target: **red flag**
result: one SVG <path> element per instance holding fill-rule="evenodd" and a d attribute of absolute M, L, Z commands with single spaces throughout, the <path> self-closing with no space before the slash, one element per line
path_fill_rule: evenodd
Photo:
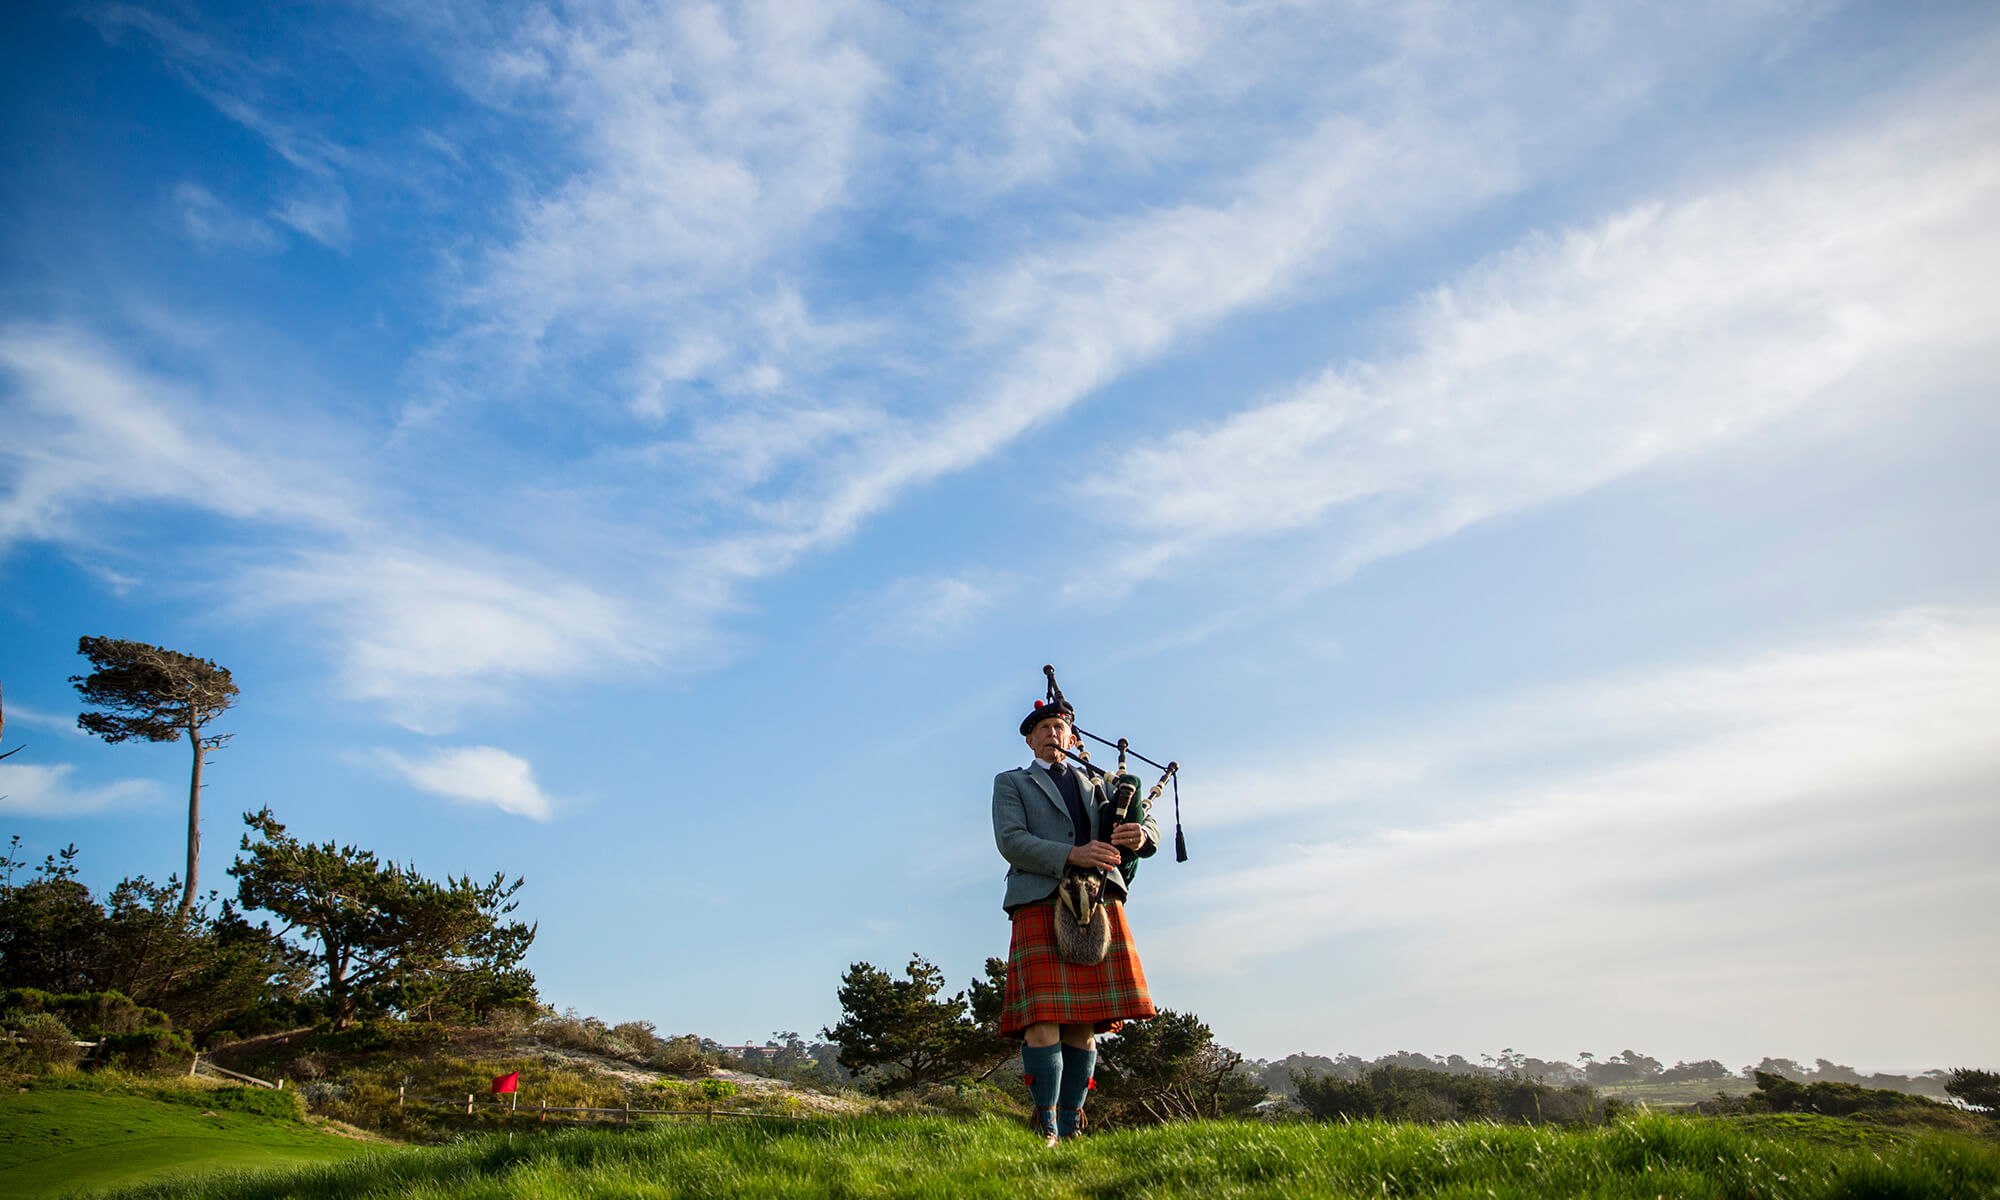
<path fill-rule="evenodd" d="M 508 1074 L 496 1077 L 492 1081 L 491 1090 L 493 1094 L 518 1092 L 519 1071 Z"/>

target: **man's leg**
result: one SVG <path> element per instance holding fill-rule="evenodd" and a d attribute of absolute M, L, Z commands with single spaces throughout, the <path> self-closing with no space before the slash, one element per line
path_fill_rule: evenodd
<path fill-rule="evenodd" d="M 1054 1023 L 1038 1023 L 1027 1026 L 1024 1032 L 1024 1046 L 1021 1053 L 1024 1070 L 1035 1109 L 1033 1128 L 1053 1144 L 1057 1134 L 1056 1109 L 1063 1076 L 1065 1051 L 1060 1043 L 1063 1028 Z"/>
<path fill-rule="evenodd" d="M 1061 1045 L 1062 1071 L 1056 1104 L 1056 1128 L 1060 1139 L 1078 1134 L 1083 1109 L 1091 1084 L 1097 1057 L 1092 1026 L 1085 1024 L 1061 1026 Z"/>

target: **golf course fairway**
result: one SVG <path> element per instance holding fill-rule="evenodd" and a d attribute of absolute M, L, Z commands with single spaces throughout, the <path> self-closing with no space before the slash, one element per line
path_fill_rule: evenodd
<path fill-rule="evenodd" d="M 370 1144 L 321 1132 L 303 1124 L 262 1115 L 92 1091 L 37 1090 L 0 1096 L 0 1197 L 16 1200 L 58 1196 L 78 1188 L 94 1190 L 145 1181 L 167 1173 L 291 1166 L 346 1158 L 369 1152 Z"/>

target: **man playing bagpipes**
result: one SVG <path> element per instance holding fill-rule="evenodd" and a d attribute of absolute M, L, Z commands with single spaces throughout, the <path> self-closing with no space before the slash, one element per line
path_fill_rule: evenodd
<path fill-rule="evenodd" d="M 1055 685 L 1052 668 L 1048 668 L 1050 700 L 1038 702 L 1019 727 L 1036 761 L 994 777 L 992 812 L 996 845 L 1009 864 L 1003 905 L 1013 923 L 1000 1032 L 1023 1040 L 1022 1061 L 1035 1108 L 1034 1127 L 1050 1146 L 1077 1134 L 1096 1063 L 1095 1034 L 1116 1031 L 1124 1020 L 1156 1016 L 1123 909 L 1137 858 L 1151 857 L 1160 845 L 1159 826 L 1137 799 L 1138 778 L 1122 773 L 1110 777 L 1093 768 L 1091 774 L 1065 761 L 1077 745 L 1073 710 Z"/>

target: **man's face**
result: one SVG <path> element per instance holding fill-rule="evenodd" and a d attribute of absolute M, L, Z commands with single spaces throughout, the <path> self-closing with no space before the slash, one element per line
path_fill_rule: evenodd
<path fill-rule="evenodd" d="M 1061 751 L 1076 745 L 1076 739 L 1068 721 L 1060 717 L 1051 717 L 1038 722 L 1030 731 L 1026 740 L 1038 761 L 1049 762 L 1060 761 Z"/>

